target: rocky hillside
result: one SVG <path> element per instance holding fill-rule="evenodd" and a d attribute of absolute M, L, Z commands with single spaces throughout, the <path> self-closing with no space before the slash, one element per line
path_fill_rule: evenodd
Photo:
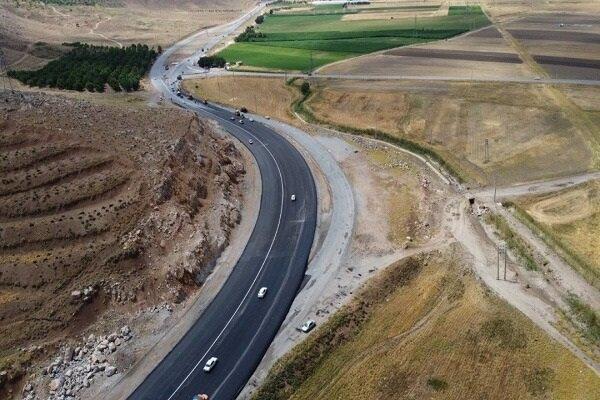
<path fill-rule="evenodd" d="M 234 145 L 192 114 L 176 110 L 156 110 L 94 105 L 55 96 L 1 92 L 0 97 L 0 283 L 0 386 L 18 382 L 30 366 L 44 362 L 76 334 L 101 327 L 104 319 L 165 303 L 180 303 L 199 286 L 210 272 L 216 258 L 227 244 L 233 227 L 239 222 L 240 184 L 245 172 L 240 155 Z"/>

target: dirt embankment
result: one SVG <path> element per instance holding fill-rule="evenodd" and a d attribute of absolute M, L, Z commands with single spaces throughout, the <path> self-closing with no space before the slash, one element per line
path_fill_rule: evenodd
<path fill-rule="evenodd" d="M 0 397 L 4 398 L 12 384 L 18 384 L 26 373 L 40 371 L 37 366 L 56 354 L 58 348 L 90 333 L 105 334 L 131 322 L 135 313 L 164 303 L 179 304 L 201 285 L 210 272 L 217 257 L 228 243 L 232 229 L 240 220 L 240 185 L 245 173 L 240 154 L 234 145 L 192 114 L 176 110 L 143 110 L 94 105 L 55 96 L 19 93 L 11 95 L 0 93 L 0 274 Z M 135 334 L 142 337 L 144 330 L 132 325 Z"/>

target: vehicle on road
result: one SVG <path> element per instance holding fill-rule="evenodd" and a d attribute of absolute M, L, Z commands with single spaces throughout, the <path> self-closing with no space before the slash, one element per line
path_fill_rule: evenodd
<path fill-rule="evenodd" d="M 264 117 L 268 120 L 270 120 L 270 116 L 268 116 Z"/>
<path fill-rule="evenodd" d="M 253 118 L 249 118 L 249 122 L 254 122 L 254 119 Z"/>
<path fill-rule="evenodd" d="M 232 116 L 231 118 L 230 116 L 230 120 L 233 121 L 235 120 L 235 117 Z"/>
<path fill-rule="evenodd" d="M 165 70 L 169 70 L 170 69 L 168 65 L 165 65 Z"/>
<path fill-rule="evenodd" d="M 311 331 L 316 325 L 315 321 L 311 320 L 307 320 L 301 327 L 300 330 L 305 333 L 307 333 Z"/>
<path fill-rule="evenodd" d="M 235 115 L 237 116 L 241 116 L 241 115 L 240 111 L 236 109 L 235 111 Z"/>
<path fill-rule="evenodd" d="M 244 123 L 243 119 L 240 119 L 239 122 L 240 124 L 244 124 Z"/>
<path fill-rule="evenodd" d="M 253 139 L 249 139 L 249 144 L 253 144 L 254 143 Z"/>
<path fill-rule="evenodd" d="M 215 366 L 218 360 L 219 359 L 215 357 L 211 357 L 206 363 L 204 367 L 203 368 L 204 372 L 210 372 Z"/>
<path fill-rule="evenodd" d="M 209 396 L 205 394 L 197 394 L 191 399 L 194 400 L 209 400 Z"/>
<path fill-rule="evenodd" d="M 265 297 L 268 289 L 266 288 L 268 287 L 261 287 L 258 292 L 258 298 L 261 299 Z"/>
<path fill-rule="evenodd" d="M 297 195 L 293 194 L 291 196 L 291 201 L 295 201 L 296 200 L 296 196 Z"/>

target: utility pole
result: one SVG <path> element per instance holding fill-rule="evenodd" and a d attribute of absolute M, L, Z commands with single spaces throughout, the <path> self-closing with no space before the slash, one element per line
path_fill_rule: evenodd
<path fill-rule="evenodd" d="M 494 191 L 493 194 L 493 203 L 496 204 L 497 188 L 496 180 L 496 176 L 494 173 L 493 178 Z"/>
<path fill-rule="evenodd" d="M 506 282 L 507 268 L 507 247 L 505 244 L 504 249 L 504 279 Z"/>
<path fill-rule="evenodd" d="M 500 259 L 501 247 L 499 244 L 497 247 L 497 280 L 500 280 Z"/>
<path fill-rule="evenodd" d="M 489 161 L 489 140 L 487 137 L 485 140 L 484 157 L 484 163 L 488 163 Z"/>

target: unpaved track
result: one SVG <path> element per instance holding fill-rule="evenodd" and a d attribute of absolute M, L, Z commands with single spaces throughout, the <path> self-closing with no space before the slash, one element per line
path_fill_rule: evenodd
<path fill-rule="evenodd" d="M 488 187 L 472 192 L 477 197 L 490 202 L 494 197 L 494 190 L 496 193 L 496 200 L 499 201 L 506 198 L 513 197 L 518 197 L 528 195 L 549 193 L 575 186 L 593 180 L 600 179 L 600 172 L 592 172 L 583 174 L 546 180 L 515 184 L 496 188 L 492 187 Z"/>

